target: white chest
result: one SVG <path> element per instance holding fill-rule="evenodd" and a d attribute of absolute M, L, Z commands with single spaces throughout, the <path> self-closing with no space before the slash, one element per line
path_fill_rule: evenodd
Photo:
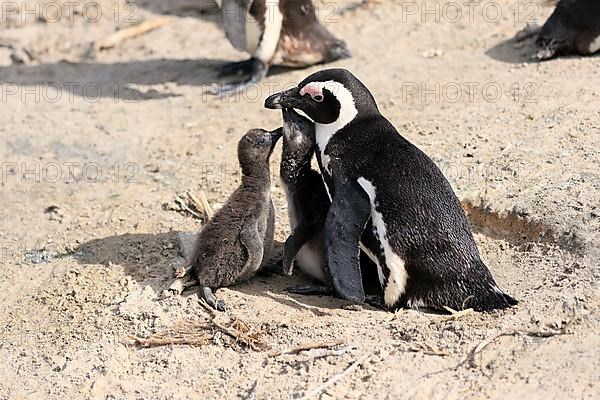
<path fill-rule="evenodd" d="M 590 54 L 594 53 L 600 50 L 600 36 L 598 36 L 595 40 L 591 42 L 589 48 Z"/>

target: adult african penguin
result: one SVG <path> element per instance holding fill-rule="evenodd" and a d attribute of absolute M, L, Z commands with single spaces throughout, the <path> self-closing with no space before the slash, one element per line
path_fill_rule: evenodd
<path fill-rule="evenodd" d="M 304 67 L 320 63 L 326 63 L 351 56 L 344 42 L 334 37 L 318 20 L 312 0 L 216 0 L 221 10 L 222 23 L 228 40 L 236 49 L 249 53 L 252 57 L 245 61 L 230 63 L 223 66 L 220 71 L 220 76 L 237 75 L 249 76 L 244 80 L 214 87 L 212 93 L 221 95 L 235 93 L 261 81 L 266 75 L 272 64 L 290 67 Z"/>
<path fill-rule="evenodd" d="M 282 132 L 280 128 L 271 132 L 260 129 L 252 129 L 241 138 L 238 144 L 238 157 L 242 173 L 242 182 L 219 211 L 212 217 L 199 233 L 196 243 L 195 254 L 192 264 L 193 275 L 201 286 L 201 295 L 211 307 L 223 311 L 225 306 L 222 300 L 217 300 L 211 289 L 237 284 L 249 279 L 270 260 L 273 248 L 274 222 L 274 210 L 271 198 L 269 159 L 273 149 Z"/>
<path fill-rule="evenodd" d="M 325 225 L 328 265 L 337 293 L 350 300 L 363 301 L 365 292 L 359 284 L 360 269 L 358 260 L 359 244 L 366 248 L 376 261 L 379 278 L 384 294 L 385 304 L 389 307 L 402 306 L 441 309 L 445 306 L 457 309 L 489 310 L 508 307 L 518 302 L 501 291 L 480 256 L 461 205 L 445 177 L 430 158 L 400 135 L 387 119 L 380 114 L 374 98 L 366 87 L 349 71 L 342 69 L 327 69 L 310 75 L 296 87 L 269 97 L 264 104 L 269 108 L 296 108 L 303 112 L 315 122 L 317 150 L 332 202 Z M 360 240 L 369 219 L 372 224 L 372 241 Z"/>
<path fill-rule="evenodd" d="M 516 40 L 521 41 L 532 36 L 536 36 L 536 44 L 538 50 L 534 57 L 539 60 L 546 60 L 562 54 L 571 54 L 590 55 L 600 50 L 600 0 L 561 0 L 548 2 L 557 4 L 554 11 L 543 26 L 530 25 L 516 35 Z"/>

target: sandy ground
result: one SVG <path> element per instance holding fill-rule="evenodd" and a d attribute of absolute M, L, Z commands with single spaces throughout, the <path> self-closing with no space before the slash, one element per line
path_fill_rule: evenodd
<path fill-rule="evenodd" d="M 273 358 L 237 343 L 217 329 L 207 345 L 142 348 L 132 345 L 129 335 L 145 337 L 171 329 L 181 320 L 205 321 L 211 318 L 192 290 L 161 300 L 161 291 L 170 285 L 178 249 L 174 232 L 199 230 L 202 221 L 180 208 L 176 196 L 204 191 L 210 203 L 217 208 L 240 181 L 235 152 L 237 139 L 250 127 L 275 128 L 280 122 L 278 113 L 261 108 L 265 97 L 319 69 L 273 72 L 262 85 L 234 98 L 216 99 L 203 93 L 216 79 L 215 67 L 224 61 L 244 58 L 226 42 L 210 3 L 145 1 L 129 5 L 100 0 L 101 18 L 82 2 L 69 11 L 63 3 L 37 2 L 42 18 L 3 7 L 0 42 L 30 51 L 25 64 L 13 64 L 10 47 L 0 47 L 1 117 L 0 269 L 0 399 L 129 399 L 246 398 L 256 382 L 255 398 L 299 398 L 360 360 L 344 379 L 313 398 L 499 399 L 518 398 L 592 399 L 600 397 L 600 334 L 598 293 L 600 229 L 600 58 L 563 58 L 541 64 L 528 62 L 532 42 L 517 46 L 510 38 L 531 18 L 545 19 L 550 11 L 534 2 L 501 0 L 460 7 L 444 2 L 410 3 L 390 0 L 335 16 L 336 3 L 324 4 L 320 16 L 332 31 L 347 41 L 355 57 L 334 65 L 349 68 L 371 89 L 382 111 L 404 135 L 438 162 L 469 212 L 478 246 L 500 286 L 521 301 L 514 309 L 486 314 L 469 314 L 455 320 L 435 314 L 403 309 L 395 314 L 325 298 L 286 295 L 284 287 L 305 281 L 302 277 L 262 276 L 247 284 L 218 291 L 232 309 L 219 319 L 243 319 L 274 350 L 305 343 L 344 339 L 339 351 L 315 350 Z M 115 31 L 166 13 L 173 17 L 166 26 L 102 52 L 89 52 L 90 44 Z M 288 231 L 285 199 L 276 175 L 280 148 L 273 156 L 273 193 L 277 214 L 277 239 L 283 242 Z M 56 4 L 64 14 L 56 19 Z"/>

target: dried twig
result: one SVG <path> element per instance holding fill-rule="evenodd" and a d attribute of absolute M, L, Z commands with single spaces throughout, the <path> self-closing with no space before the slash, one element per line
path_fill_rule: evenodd
<path fill-rule="evenodd" d="M 428 344 L 424 343 L 419 343 L 417 347 L 411 347 L 407 348 L 407 351 L 413 352 L 417 352 L 422 353 L 428 355 L 443 356 L 441 357 L 449 356 L 450 354 L 442 350 L 435 348 L 432 346 Z"/>
<path fill-rule="evenodd" d="M 100 50 L 112 48 L 124 41 L 144 34 L 161 27 L 168 23 L 171 19 L 165 16 L 151 20 L 143 22 L 135 26 L 121 30 L 95 42 L 93 46 L 94 50 Z"/>
<path fill-rule="evenodd" d="M 374 351 L 370 351 L 362 356 L 349 366 L 340 373 L 333 376 L 323 383 L 316 388 L 311 391 L 306 393 L 300 400 L 306 400 L 319 395 L 329 387 L 334 385 L 345 377 L 351 373 L 360 365 L 373 355 Z"/>
<path fill-rule="evenodd" d="M 190 265 L 186 265 L 188 266 L 183 266 L 176 269 L 174 275 L 175 278 L 183 278 L 190 275 L 191 269 L 192 271 L 192 266 Z"/>
<path fill-rule="evenodd" d="M 445 306 L 444 307 L 445 310 L 451 313 L 451 315 L 449 316 L 445 316 L 443 319 L 446 321 L 452 320 L 456 320 L 466 315 L 468 315 L 474 313 L 474 311 L 472 308 L 464 309 L 460 311 L 457 311 L 449 307 Z"/>
<path fill-rule="evenodd" d="M 186 192 L 186 194 L 193 203 L 197 209 L 205 214 L 208 219 L 212 218 L 213 212 L 212 208 L 209 203 L 205 195 L 204 191 L 201 190 L 198 195 L 198 197 L 194 196 L 191 192 Z"/>
<path fill-rule="evenodd" d="M 162 333 L 155 334 L 147 338 L 143 338 L 132 335 L 128 337 L 136 344 L 143 347 L 152 347 L 170 345 L 186 345 L 201 346 L 209 343 L 213 336 L 208 330 L 211 326 L 205 323 L 201 323 L 188 321 L 183 321 L 176 324 L 176 326 Z"/>
<path fill-rule="evenodd" d="M 202 216 L 195 211 L 191 209 L 181 197 L 178 196 L 175 198 L 175 202 L 179 204 L 181 208 L 193 215 L 195 217 L 199 219 L 202 219 Z"/>
<path fill-rule="evenodd" d="M 469 367 L 474 368 L 478 366 L 475 360 L 475 356 L 480 353 L 493 342 L 499 338 L 507 336 L 529 336 L 541 338 L 546 338 L 568 334 L 567 329 L 572 321 L 568 321 L 560 330 L 550 330 L 546 331 L 536 330 L 515 330 L 501 333 L 482 341 L 470 351 L 466 359 L 458 365 L 468 363 Z"/>
<path fill-rule="evenodd" d="M 337 340 L 328 342 L 321 342 L 301 344 L 301 345 L 281 350 L 277 350 L 269 353 L 269 357 L 276 357 L 285 354 L 296 354 L 302 351 L 310 350 L 315 349 L 328 348 L 338 346 L 344 344 L 345 342 L 342 338 Z"/>
<path fill-rule="evenodd" d="M 338 349 L 326 349 L 314 355 L 309 357 L 307 361 L 313 361 L 317 359 L 333 356 L 340 356 L 345 354 L 349 351 L 355 348 L 355 346 L 351 345 Z"/>
<path fill-rule="evenodd" d="M 575 311 L 573 311 L 573 317 L 569 320 L 558 330 L 514 330 L 501 333 L 484 340 L 472 349 L 464 360 L 453 366 L 423 375 L 422 378 L 426 378 L 448 371 L 454 370 L 459 367 L 468 364 L 469 367 L 474 368 L 478 366 L 475 360 L 475 356 L 483 351 L 487 347 L 496 340 L 501 337 L 512 336 L 528 336 L 542 338 L 548 338 L 568 334 L 568 330 L 575 320 Z"/>
<path fill-rule="evenodd" d="M 246 323 L 236 318 L 231 321 L 230 326 L 223 325 L 212 318 L 211 323 L 220 330 L 245 345 L 256 351 L 265 351 L 270 346 L 259 336 L 261 336 L 259 332 L 255 332 L 250 329 Z"/>
<path fill-rule="evenodd" d="M 147 338 L 142 338 L 132 335 L 128 337 L 135 342 L 134 343 L 143 347 L 161 346 L 168 345 L 192 345 L 199 346 L 208 344 L 214 337 L 214 328 L 215 328 L 256 351 L 262 351 L 268 349 L 268 344 L 264 341 L 260 332 L 253 330 L 244 322 L 236 318 L 232 319 L 226 324 L 216 321 L 216 314 L 213 314 L 213 318 L 207 322 L 200 322 L 182 321 L 176 324 L 173 328 L 169 329 L 164 332 L 155 334 Z"/>

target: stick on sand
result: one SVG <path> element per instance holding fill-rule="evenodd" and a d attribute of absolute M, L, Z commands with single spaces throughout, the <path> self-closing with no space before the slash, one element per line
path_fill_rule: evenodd
<path fill-rule="evenodd" d="M 94 50 L 100 50 L 109 49 L 114 47 L 124 41 L 144 34 L 163 26 L 169 22 L 170 18 L 165 16 L 148 21 L 146 21 L 132 27 L 118 31 L 94 43 Z"/>

